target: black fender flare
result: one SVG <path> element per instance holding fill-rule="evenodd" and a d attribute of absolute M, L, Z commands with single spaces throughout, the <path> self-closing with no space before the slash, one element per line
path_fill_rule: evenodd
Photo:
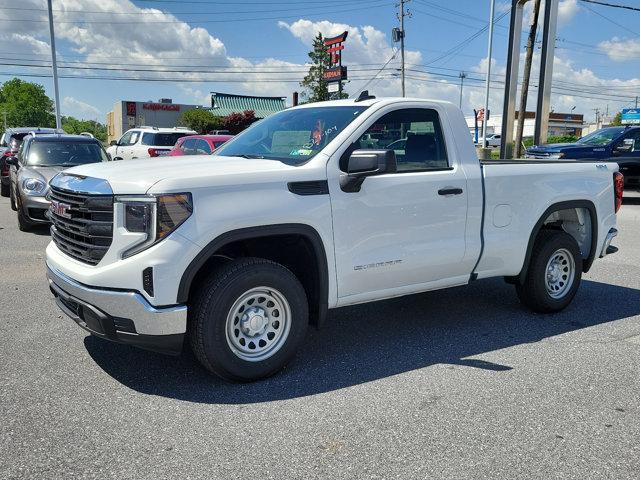
<path fill-rule="evenodd" d="M 598 234 L 597 212 L 594 203 L 588 200 L 574 200 L 555 203 L 548 207 L 533 227 L 529 240 L 522 269 L 517 277 L 520 283 L 524 282 L 527 274 L 534 244 L 538 234 L 549 215 L 557 211 L 578 208 L 586 208 L 590 215 L 592 231 L 590 253 L 586 260 L 583 261 L 583 273 L 588 272 L 595 258 L 597 248 Z"/>
<path fill-rule="evenodd" d="M 187 303 L 192 283 L 197 274 L 204 264 L 224 246 L 237 241 L 277 235 L 301 235 L 311 243 L 317 260 L 318 284 L 318 305 L 310 305 L 310 319 L 316 322 L 318 327 L 322 326 L 326 318 L 328 307 L 329 278 L 326 252 L 323 241 L 316 229 L 306 224 L 288 223 L 286 224 L 276 224 L 243 228 L 226 232 L 220 235 L 206 245 L 189 264 L 183 273 L 180 282 L 177 295 L 177 304 Z"/>

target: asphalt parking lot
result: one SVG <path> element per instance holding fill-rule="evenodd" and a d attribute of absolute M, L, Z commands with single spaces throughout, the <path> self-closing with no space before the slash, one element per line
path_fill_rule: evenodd
<path fill-rule="evenodd" d="M 22 234 L 6 197 L 0 203 L 0 478 L 198 478 L 217 479 L 246 478 L 627 478 L 640 478 L 640 195 L 627 196 L 619 218 L 618 253 L 596 263 L 585 279 L 571 308 L 555 316 L 535 315 L 520 307 L 512 287 L 499 280 L 478 282 L 470 286 L 331 311 L 328 325 L 321 331 L 312 331 L 303 350 L 285 372 L 255 384 L 228 384 L 208 375 L 190 355 L 167 357 L 91 338 L 59 312 L 47 287 L 44 271 L 44 249 L 49 240 L 47 227 Z"/>

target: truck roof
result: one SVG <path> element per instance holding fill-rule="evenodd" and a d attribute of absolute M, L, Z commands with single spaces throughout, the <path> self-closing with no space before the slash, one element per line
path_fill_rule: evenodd
<path fill-rule="evenodd" d="M 404 97 L 382 97 L 378 98 L 371 98 L 357 102 L 356 99 L 351 99 L 331 100 L 327 101 L 303 104 L 292 108 L 330 107 L 335 106 L 370 106 L 374 104 L 387 104 L 401 102 L 427 102 L 435 104 L 450 105 L 454 105 L 450 102 L 441 100 L 420 98 Z"/>

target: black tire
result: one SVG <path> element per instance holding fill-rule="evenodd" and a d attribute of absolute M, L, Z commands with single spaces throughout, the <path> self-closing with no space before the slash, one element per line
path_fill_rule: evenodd
<path fill-rule="evenodd" d="M 257 258 L 241 258 L 229 262 L 216 269 L 202 284 L 190 303 L 189 314 L 189 336 L 192 349 L 196 357 L 206 369 L 228 380 L 245 382 L 252 381 L 267 377 L 282 369 L 293 356 L 304 339 L 308 322 L 308 309 L 307 298 L 303 287 L 294 274 L 283 266 L 269 260 Z M 277 290 L 287 300 L 291 315 L 287 336 L 283 335 L 279 348 L 269 357 L 259 361 L 250 361 L 242 358 L 233 351 L 227 336 L 227 317 L 238 300 L 247 292 L 258 287 L 266 287 Z"/>
<path fill-rule="evenodd" d="M 14 192 L 12 188 L 10 188 L 10 204 L 11 208 L 13 211 L 17 211 L 17 207 L 15 197 Z"/>
<path fill-rule="evenodd" d="M 519 298 L 523 304 L 535 312 L 544 313 L 551 313 L 561 311 L 571 303 L 580 285 L 582 272 L 582 256 L 577 243 L 571 235 L 561 231 L 542 230 L 539 234 L 535 243 L 526 277 L 524 283 L 516 283 L 516 290 Z M 574 266 L 574 271 L 572 283 L 568 285 L 571 280 L 570 274 L 566 277 L 567 287 L 562 285 L 564 271 L 560 271 L 559 283 L 555 286 L 562 289 L 561 296 L 555 298 L 547 289 L 547 266 L 553 256 L 560 251 L 567 252 L 573 258 Z M 559 268 L 570 268 L 570 262 L 563 264 L 559 264 Z"/>
<path fill-rule="evenodd" d="M 24 214 L 22 206 L 18 199 L 17 204 L 17 213 L 18 227 L 20 231 L 26 232 L 30 230 L 33 225 Z"/>
<path fill-rule="evenodd" d="M 0 195 L 3 197 L 9 197 L 10 193 L 9 186 L 10 185 L 0 184 Z"/>

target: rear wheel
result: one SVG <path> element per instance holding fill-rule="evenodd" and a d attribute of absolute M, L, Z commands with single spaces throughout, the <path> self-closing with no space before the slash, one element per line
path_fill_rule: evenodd
<path fill-rule="evenodd" d="M 582 257 L 577 243 L 573 237 L 565 232 L 555 231 L 541 231 L 536 240 L 527 274 L 524 282 L 516 284 L 516 290 L 521 302 L 534 311 L 544 313 L 550 313 L 559 311 L 567 307 L 573 299 L 580 284 L 582 271 Z"/>
<path fill-rule="evenodd" d="M 11 208 L 13 211 L 17 211 L 17 207 L 15 197 L 14 190 L 11 188 L 11 184 L 10 186 L 10 202 Z"/>
<path fill-rule="evenodd" d="M 256 258 L 241 258 L 230 262 L 220 267 L 209 276 L 195 296 L 190 309 L 190 342 L 195 355 L 204 367 L 224 378 L 236 381 L 251 381 L 269 376 L 281 369 L 293 356 L 304 338 L 308 321 L 308 309 L 305 291 L 295 275 L 283 266 L 269 260 Z"/>

